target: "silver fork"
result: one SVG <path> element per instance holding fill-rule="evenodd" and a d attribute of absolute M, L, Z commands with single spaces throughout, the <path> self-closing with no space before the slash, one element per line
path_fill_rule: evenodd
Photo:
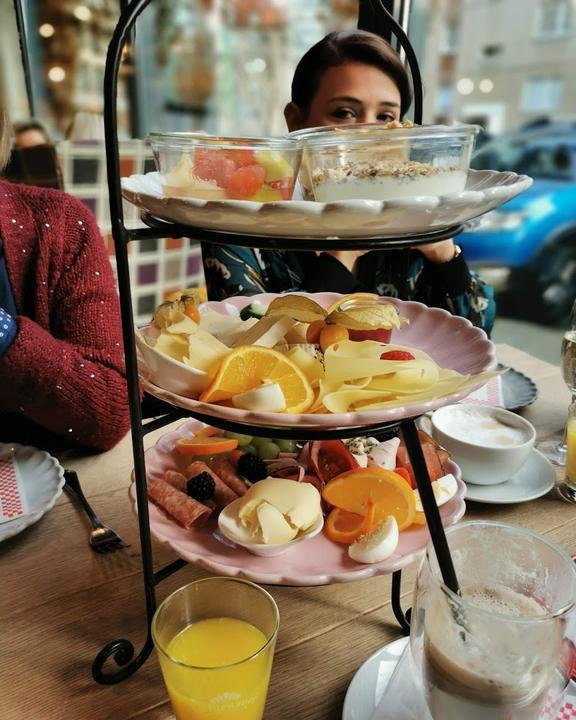
<path fill-rule="evenodd" d="M 74 499 L 81 505 L 89 519 L 92 529 L 89 539 L 90 546 L 95 552 L 102 553 L 112 552 L 125 547 L 129 547 L 120 537 L 116 532 L 102 522 L 96 514 L 84 495 L 79 482 L 76 472 L 71 470 L 65 470 L 64 475 L 65 481 L 64 488 L 70 496 Z"/>

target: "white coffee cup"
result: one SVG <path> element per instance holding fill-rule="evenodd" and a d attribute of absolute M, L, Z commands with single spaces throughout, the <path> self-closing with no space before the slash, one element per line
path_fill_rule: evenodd
<path fill-rule="evenodd" d="M 534 445 L 536 434 L 534 426 L 524 418 L 512 412 L 496 407 L 462 403 L 443 407 L 434 412 L 431 419 L 432 437 L 449 452 L 453 461 L 461 468 L 463 480 L 475 484 L 490 485 L 504 482 L 511 478 L 526 461 Z"/>

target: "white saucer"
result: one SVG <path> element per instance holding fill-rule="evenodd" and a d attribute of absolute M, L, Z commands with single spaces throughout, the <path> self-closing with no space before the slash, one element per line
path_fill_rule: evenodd
<path fill-rule="evenodd" d="M 403 637 L 386 645 L 371 656 L 363 663 L 354 676 L 348 688 L 345 698 L 342 714 L 342 720 L 370 720 L 380 701 L 397 663 L 409 640 L 407 637 Z"/>
<path fill-rule="evenodd" d="M 36 522 L 49 510 L 53 507 L 56 501 L 61 494 L 64 483 L 64 470 L 58 461 L 47 453 L 30 446 L 26 446 L 15 443 L 0 443 L 0 456 L 11 454 L 18 468 L 22 482 L 22 488 L 26 498 L 29 513 L 0 525 L 0 542 L 14 536 Z"/>
<path fill-rule="evenodd" d="M 354 676 L 348 688 L 345 698 L 342 714 L 342 720 L 371 720 L 381 700 L 398 662 L 410 638 L 403 637 L 386 645 L 371 656 L 363 663 Z M 561 720 L 576 717 L 574 709 L 576 705 L 576 683 L 573 679 L 568 685 L 562 706 L 555 720 Z M 414 717 L 414 704 L 410 712 L 410 717 Z M 404 720 L 398 715 L 395 720 Z M 426 717 L 430 717 L 426 711 Z"/>
<path fill-rule="evenodd" d="M 508 504 L 526 502 L 541 497 L 554 487 L 556 477 L 553 465 L 537 450 L 533 449 L 524 464 L 508 481 L 494 485 L 480 485 L 466 482 L 466 500 L 491 504 Z"/>

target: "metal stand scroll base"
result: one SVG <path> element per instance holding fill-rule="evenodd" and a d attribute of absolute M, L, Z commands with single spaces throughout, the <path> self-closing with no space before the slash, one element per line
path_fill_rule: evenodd
<path fill-rule="evenodd" d="M 136 348 L 134 337 L 128 254 L 128 242 L 177 236 L 194 237 L 208 243 L 237 245 L 260 248 L 315 250 L 318 241 L 310 238 L 288 239 L 284 237 L 246 236 L 178 225 L 157 220 L 148 216 L 144 218 L 150 227 L 129 231 L 125 228 L 121 193 L 117 114 L 118 77 L 124 47 L 130 40 L 137 18 L 151 0 L 132 0 L 127 6 L 123 1 L 123 10 L 108 49 L 104 81 L 104 116 L 110 213 L 116 256 L 131 423 L 132 443 L 148 634 L 143 647 L 136 656 L 133 643 L 126 639 L 119 639 L 106 644 L 97 655 L 92 666 L 92 677 L 99 683 L 107 685 L 115 684 L 131 676 L 142 666 L 152 651 L 151 624 L 156 608 L 155 586 L 188 563 L 180 558 L 154 573 L 149 520 L 145 462 L 143 440 L 144 435 L 183 417 L 191 416 L 221 428 L 243 432 L 246 426 L 231 422 L 226 422 L 202 414 L 179 410 L 142 424 Z M 419 488 L 430 483 L 413 418 L 390 423 L 383 423 L 366 427 L 348 427 L 330 430 L 287 428 L 262 428 L 260 432 L 264 436 L 303 440 L 385 433 L 399 428 L 402 432 Z M 457 225 L 446 230 L 393 238 L 322 239 L 322 249 L 404 249 L 407 254 L 410 247 L 453 237 L 463 230 L 463 226 Z M 413 79 L 415 100 L 414 122 L 421 123 L 421 84 L 416 59 L 404 32 L 387 12 L 383 0 L 376 0 L 376 12 L 387 17 L 385 21 L 391 26 L 406 52 Z M 404 632 L 409 630 L 409 613 L 403 613 L 400 606 L 400 571 L 392 575 L 392 605 L 394 613 Z M 115 662 L 116 668 L 104 669 Z"/>

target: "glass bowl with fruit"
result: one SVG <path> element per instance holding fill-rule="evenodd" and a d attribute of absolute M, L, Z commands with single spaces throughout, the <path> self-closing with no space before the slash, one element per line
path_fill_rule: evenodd
<path fill-rule="evenodd" d="M 382 201 L 399 200 L 422 196 L 433 197 L 462 192 L 465 188 L 474 139 L 480 127 L 473 125 L 449 126 L 413 126 L 410 121 L 400 122 L 321 127 L 293 132 L 290 136 L 299 142 L 303 150 L 300 178 L 305 198 L 323 202 L 360 199 Z"/>
<path fill-rule="evenodd" d="M 297 142 L 289 139 L 213 136 L 201 133 L 150 133 L 149 138 L 157 167 L 162 179 L 164 196 L 209 200 L 248 200 L 258 202 L 291 200 L 301 160 L 301 151 Z"/>

